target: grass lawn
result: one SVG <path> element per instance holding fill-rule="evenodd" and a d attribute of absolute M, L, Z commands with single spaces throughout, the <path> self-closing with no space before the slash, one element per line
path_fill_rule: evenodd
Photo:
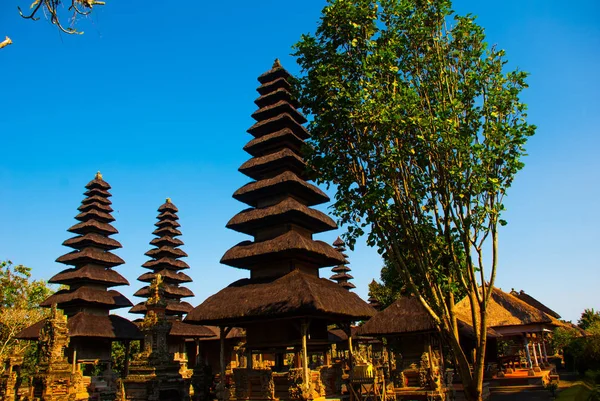
<path fill-rule="evenodd" d="M 600 401 L 598 390 L 594 388 L 594 386 L 589 384 L 582 381 L 577 381 L 567 388 L 560 390 L 557 396 L 556 401 Z"/>

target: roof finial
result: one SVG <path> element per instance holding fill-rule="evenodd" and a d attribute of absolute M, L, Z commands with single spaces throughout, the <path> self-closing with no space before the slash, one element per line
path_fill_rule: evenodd
<path fill-rule="evenodd" d="M 103 178 L 103 177 L 100 171 L 97 171 L 95 178 L 96 179 L 102 180 Z"/>
<path fill-rule="evenodd" d="M 171 198 L 169 197 L 166 198 L 166 203 L 171 203 Z"/>
<path fill-rule="evenodd" d="M 273 64 L 272 69 L 281 68 L 282 68 L 280 61 L 278 58 L 276 58 Z"/>

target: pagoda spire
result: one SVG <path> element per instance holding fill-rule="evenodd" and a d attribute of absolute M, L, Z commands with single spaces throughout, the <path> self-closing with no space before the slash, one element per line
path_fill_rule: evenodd
<path fill-rule="evenodd" d="M 336 265 L 331 271 L 335 274 L 330 277 L 331 280 L 336 281 L 339 285 L 348 290 L 356 288 L 354 284 L 348 282 L 355 277 L 347 273 L 352 270 L 344 264 Z M 337 239 L 333 243 L 333 245 L 338 252 L 345 258 L 348 256 L 344 253 L 346 251 L 345 244 L 341 238 L 337 236 Z"/>
<path fill-rule="evenodd" d="M 109 236 L 119 232 L 110 224 L 115 220 L 111 215 L 110 186 L 103 178 L 99 171 L 86 186 L 85 198 L 78 209 L 80 213 L 74 218 L 79 221 L 67 230 L 77 235 L 63 242 L 63 244 L 75 250 L 59 257 L 56 261 L 73 267 L 62 271 L 51 278 L 48 282 L 68 286 L 68 289 L 62 289 L 43 301 L 40 306 L 49 307 L 56 304 L 69 318 L 79 312 L 90 312 L 94 314 L 108 315 L 110 310 L 131 306 L 130 301 L 117 291 L 108 288 L 121 285 L 129 285 L 128 281 L 117 272 L 112 269 L 124 263 L 122 259 L 110 251 L 121 248 L 121 244 Z"/>
<path fill-rule="evenodd" d="M 381 304 L 378 300 L 373 294 L 371 289 L 379 285 L 375 280 L 374 278 L 369 286 L 369 290 L 368 295 L 369 296 L 368 301 L 369 305 L 371 305 L 375 310 L 379 311 L 383 308 Z"/>
<path fill-rule="evenodd" d="M 308 181 L 309 177 L 302 152 L 304 140 L 311 136 L 303 125 L 307 120 L 297 109 L 298 104 L 291 95 L 290 75 L 276 59 L 272 68 L 257 79 L 261 84 L 257 90 L 260 96 L 254 102 L 259 108 L 251 115 L 257 122 L 247 130 L 254 138 L 243 148 L 253 157 L 240 167 L 239 171 L 254 180 L 235 192 L 232 197 L 251 206 L 232 218 L 226 226 L 230 229 L 253 236 L 254 240 L 240 243 L 227 251 L 221 260 L 224 264 L 251 271 L 251 277 L 281 277 L 293 270 L 299 270 L 318 277 L 320 268 L 344 263 L 345 259 L 338 252 L 325 242 L 313 240 L 313 234 L 337 229 L 335 222 L 325 214 L 310 207 L 330 201 L 328 196 Z"/>
<path fill-rule="evenodd" d="M 144 254 L 152 259 L 142 265 L 142 266 L 152 271 L 139 276 L 138 281 L 152 283 L 158 280 L 163 282 L 162 287 L 164 291 L 164 299 L 166 303 L 165 315 L 170 316 L 175 316 L 179 319 L 193 308 L 190 304 L 180 299 L 194 296 L 193 292 L 180 284 L 193 281 L 190 277 L 179 270 L 189 269 L 188 264 L 179 258 L 188 256 L 180 247 L 184 243 L 177 237 L 181 235 L 177 208 L 168 197 L 165 202 L 158 209 L 158 222 L 155 223 L 156 229 L 153 233 L 156 237 L 149 243 L 155 247 Z M 133 295 L 148 299 L 131 308 L 130 313 L 137 313 L 146 315 L 148 311 L 147 306 L 148 300 L 154 295 L 149 285 L 140 289 Z"/>

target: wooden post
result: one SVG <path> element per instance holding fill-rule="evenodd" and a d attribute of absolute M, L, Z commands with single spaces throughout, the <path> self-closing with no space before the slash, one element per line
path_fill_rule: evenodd
<path fill-rule="evenodd" d="M 75 345 L 73 349 L 72 362 L 72 372 L 73 374 L 76 373 L 77 359 L 77 350 Z M 12 369 L 12 366 L 11 367 Z"/>
<path fill-rule="evenodd" d="M 226 337 L 230 330 L 220 325 L 220 379 L 221 389 L 220 396 L 223 401 L 224 396 L 226 381 L 226 376 L 225 353 L 225 343 Z"/>
<path fill-rule="evenodd" d="M 348 323 L 348 342 L 349 362 L 349 366 L 351 372 L 354 364 L 353 352 L 353 345 L 351 331 L 351 327 Z"/>
<path fill-rule="evenodd" d="M 194 339 L 195 343 L 195 364 L 193 365 L 197 366 L 200 366 L 200 342 L 199 338 L 196 338 Z"/>
<path fill-rule="evenodd" d="M 307 352 L 307 344 L 308 326 L 308 322 L 303 321 L 301 325 L 302 345 L 302 358 L 303 380 L 305 385 L 308 386 L 309 384 L 308 357 Z"/>
<path fill-rule="evenodd" d="M 537 368 L 539 368 L 538 357 L 537 358 L 536 346 L 535 342 L 532 342 L 533 356 L 534 365 L 534 369 Z"/>
<path fill-rule="evenodd" d="M 538 349 L 539 359 L 541 363 L 542 366 L 544 366 L 546 361 L 545 362 L 544 357 L 542 352 L 541 343 L 539 342 L 537 343 Z"/>
<path fill-rule="evenodd" d="M 542 343 L 544 359 L 547 365 L 549 363 L 548 359 L 547 350 L 546 352 L 545 338 L 546 337 L 542 336 Z"/>
<path fill-rule="evenodd" d="M 529 342 L 527 337 L 527 333 L 525 333 L 524 336 L 524 343 L 526 355 L 527 359 L 528 367 L 531 368 L 533 367 L 530 353 L 529 348 Z"/>
<path fill-rule="evenodd" d="M 131 345 L 129 340 L 128 339 L 125 343 L 125 353 L 124 372 L 124 377 L 127 377 L 129 373 L 129 361 L 131 349 Z"/>

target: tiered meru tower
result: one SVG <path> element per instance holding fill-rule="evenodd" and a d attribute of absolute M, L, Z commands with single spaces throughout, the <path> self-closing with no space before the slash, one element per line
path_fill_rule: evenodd
<path fill-rule="evenodd" d="M 341 264 L 336 266 L 331 271 L 335 274 L 330 277 L 330 279 L 336 281 L 339 285 L 348 290 L 356 288 L 354 284 L 348 282 L 355 277 L 347 273 L 352 270 L 345 264 Z M 348 257 L 344 252 L 346 251 L 345 244 L 339 237 L 333 242 L 333 245 L 338 252 L 346 258 Z"/>
<path fill-rule="evenodd" d="M 154 224 L 157 228 L 153 233 L 156 237 L 150 243 L 154 248 L 144 254 L 153 259 L 141 265 L 152 271 L 139 276 L 138 281 L 150 283 L 160 275 L 164 285 L 164 296 L 166 303 L 165 315 L 180 318 L 194 308 L 188 303 L 180 299 L 194 296 L 191 290 L 179 284 L 193 281 L 190 277 L 180 271 L 189 268 L 189 264 L 179 259 L 188 255 L 180 247 L 184 243 L 176 237 L 183 235 L 179 230 L 178 215 L 178 209 L 168 198 L 165 203 L 159 207 L 158 222 Z M 130 313 L 147 314 L 146 302 L 142 302 L 131 308 Z M 153 296 L 148 285 L 135 292 L 135 296 L 147 298 Z"/>
<path fill-rule="evenodd" d="M 246 349 L 277 349 L 285 352 L 286 347 L 309 343 L 308 347 L 325 347 L 327 342 L 327 324 L 348 322 L 371 317 L 375 311 L 357 296 L 329 280 L 319 278 L 319 269 L 345 263 L 344 257 L 329 244 L 313 239 L 313 234 L 329 231 L 337 227 L 334 221 L 323 213 L 310 207 L 330 201 L 328 196 L 309 182 L 302 150 L 309 133 L 303 126 L 306 120 L 296 109 L 298 105 L 291 95 L 290 74 L 276 61 L 271 69 L 259 77 L 259 96 L 255 102 L 259 109 L 251 115 L 257 121 L 248 131 L 254 138 L 243 148 L 253 157 L 239 168 L 240 172 L 254 180 L 236 191 L 232 197 L 250 206 L 232 218 L 226 227 L 254 237 L 254 241 L 244 241 L 227 251 L 221 260 L 223 264 L 250 271 L 250 278 L 237 281 L 209 298 L 187 315 L 186 321 L 202 324 L 245 327 L 247 336 Z"/>
<path fill-rule="evenodd" d="M 62 271 L 51 278 L 50 283 L 63 285 L 68 287 L 57 292 L 42 302 L 40 306 L 49 307 L 55 304 L 67 315 L 71 357 L 79 360 L 110 360 L 111 341 L 127 341 L 141 338 L 140 332 L 132 322 L 117 315 L 109 315 L 112 310 L 133 305 L 130 301 L 118 291 L 108 288 L 129 284 L 125 278 L 113 269 L 125 262 L 111 251 L 121 248 L 121 244 L 110 236 L 119 232 L 110 224 L 115 220 L 112 216 L 110 186 L 98 172 L 94 179 L 86 185 L 85 198 L 78 209 L 80 213 L 75 217 L 79 222 L 67 230 L 77 235 L 62 243 L 75 250 L 59 257 L 56 261 L 73 267 Z M 36 338 L 42 326 L 41 322 L 23 331 L 23 338 Z"/>

